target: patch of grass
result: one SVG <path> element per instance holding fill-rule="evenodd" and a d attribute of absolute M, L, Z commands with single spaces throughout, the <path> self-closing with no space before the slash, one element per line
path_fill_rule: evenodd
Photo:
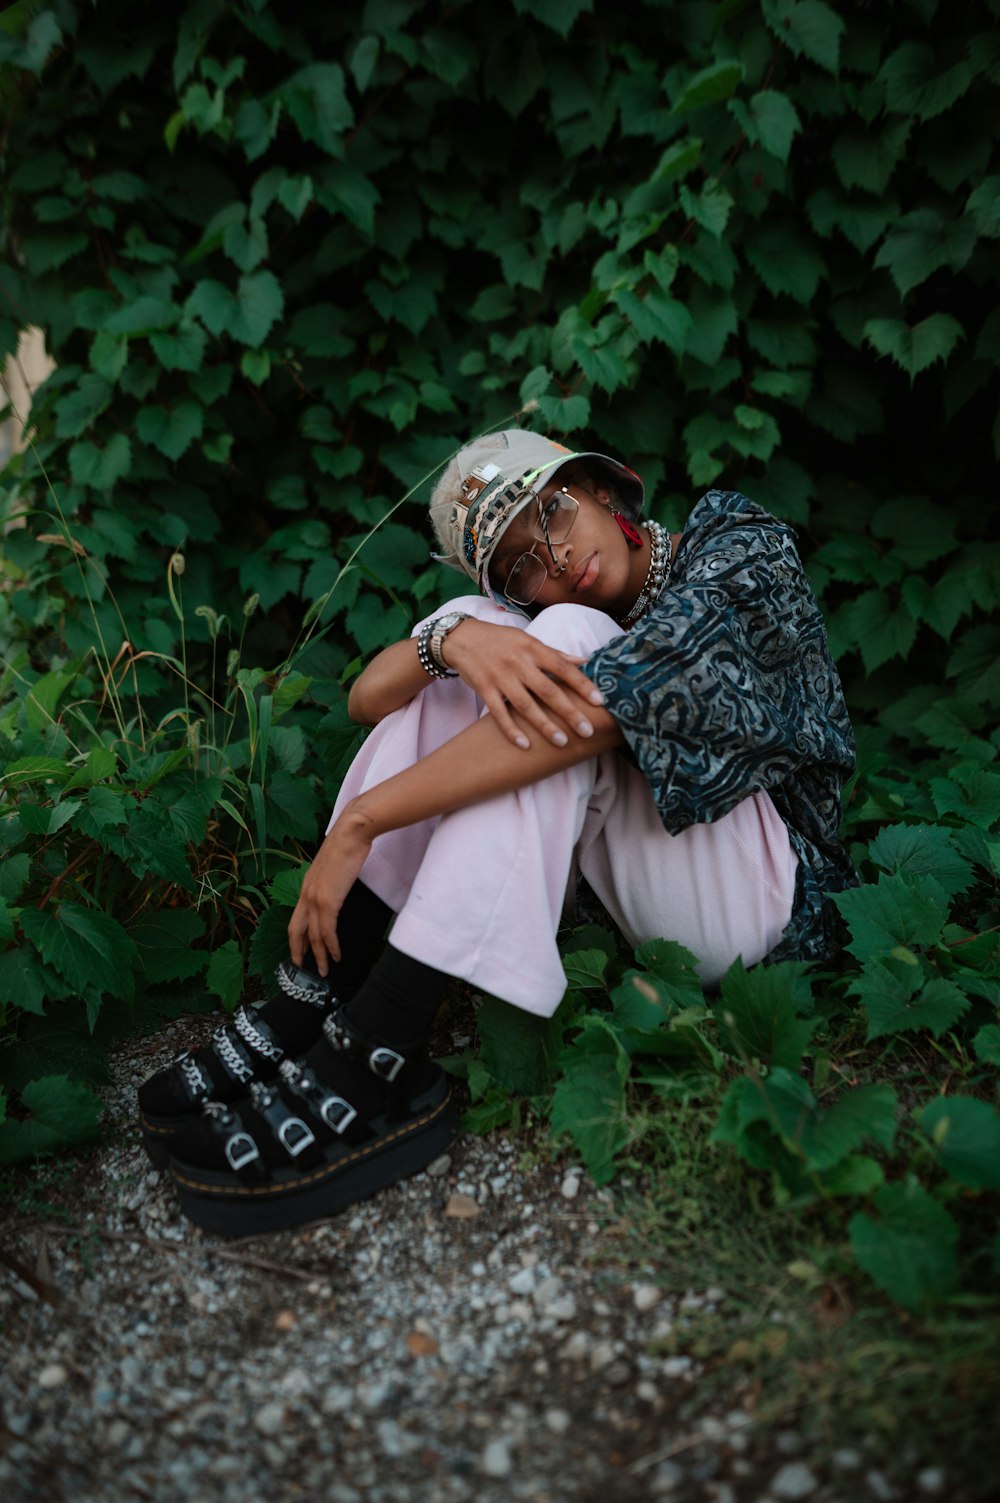
<path fill-rule="evenodd" d="M 856 1449 L 909 1496 L 920 1467 L 944 1467 L 950 1500 L 984 1500 L 996 1498 L 995 1436 L 1000 1418 L 1000 1299 L 968 1296 L 920 1316 L 901 1311 L 850 1274 L 850 1261 L 838 1215 L 823 1206 L 792 1214 L 769 1205 L 763 1180 L 708 1142 L 716 1104 L 673 1102 L 646 1119 L 641 1139 L 643 1153 L 615 1185 L 616 1255 L 627 1268 L 677 1294 L 718 1286 L 725 1296 L 707 1307 L 679 1311 L 670 1334 L 650 1347 L 653 1355 L 688 1354 L 700 1364 L 700 1375 L 680 1413 L 743 1408 L 753 1416 L 755 1447 L 763 1458 L 776 1431 L 790 1428 L 801 1435 L 811 1468 L 831 1472 L 836 1449 Z"/>

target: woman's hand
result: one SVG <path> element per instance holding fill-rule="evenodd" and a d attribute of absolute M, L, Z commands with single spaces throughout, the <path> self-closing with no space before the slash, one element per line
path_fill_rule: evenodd
<path fill-rule="evenodd" d="M 337 919 L 348 892 L 360 873 L 370 851 L 373 837 L 368 822 L 356 814 L 348 804 L 329 832 L 303 880 L 301 892 L 288 927 L 288 934 L 291 957 L 296 965 L 301 965 L 306 945 L 310 948 L 320 975 L 326 977 L 330 962 L 342 959 L 337 929 Z"/>
<path fill-rule="evenodd" d="M 593 735 L 593 726 L 565 692 L 571 690 L 589 704 L 603 705 L 603 697 L 578 666 L 587 659 L 570 656 L 539 641 L 520 629 L 483 622 L 469 616 L 448 634 L 442 648 L 445 661 L 483 701 L 506 738 L 525 751 L 531 742 L 513 717 L 513 711 L 556 746 L 568 745 L 567 731 L 587 737 Z"/>

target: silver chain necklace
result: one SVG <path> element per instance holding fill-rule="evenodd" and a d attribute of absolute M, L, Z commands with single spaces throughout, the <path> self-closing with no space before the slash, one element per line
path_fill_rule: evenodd
<path fill-rule="evenodd" d="M 655 602 L 669 578 L 672 561 L 672 540 L 669 533 L 657 522 L 651 520 L 645 524 L 650 536 L 651 556 L 649 568 L 641 590 L 633 605 L 625 616 L 621 618 L 621 624 L 627 628 L 634 624 L 643 617 Z"/>

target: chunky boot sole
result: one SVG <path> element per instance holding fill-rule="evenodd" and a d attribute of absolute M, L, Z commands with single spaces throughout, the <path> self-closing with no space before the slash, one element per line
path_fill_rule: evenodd
<path fill-rule="evenodd" d="M 268 1181 L 257 1184 L 241 1182 L 233 1173 L 199 1168 L 171 1159 L 170 1174 L 179 1195 L 182 1212 L 198 1227 L 224 1237 L 245 1237 L 288 1230 L 328 1217 L 425 1168 L 451 1145 L 457 1130 L 457 1114 L 446 1079 L 442 1079 L 412 1103 L 413 1116 L 402 1122 L 381 1122 L 381 1131 L 367 1143 L 329 1145 L 326 1161 L 307 1170 L 291 1168 L 273 1170 Z"/>
<path fill-rule="evenodd" d="M 167 1169 L 170 1162 L 170 1141 L 176 1133 L 189 1128 L 200 1119 L 200 1111 L 167 1118 L 163 1117 L 152 1117 L 140 1112 L 139 1121 L 142 1134 L 143 1146 L 153 1166 L 159 1170 Z"/>

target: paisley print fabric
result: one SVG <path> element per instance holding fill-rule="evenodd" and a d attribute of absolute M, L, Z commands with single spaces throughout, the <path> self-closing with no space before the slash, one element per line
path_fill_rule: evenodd
<path fill-rule="evenodd" d="M 752 793 L 766 790 L 786 825 L 799 865 L 792 918 L 769 960 L 825 958 L 838 942 L 837 914 L 826 895 L 856 884 L 858 877 L 838 837 L 843 782 L 854 768 L 854 743 L 839 678 L 831 658 L 821 614 L 797 554 L 791 529 L 737 492 L 710 491 L 693 509 L 678 549 L 668 587 L 641 623 L 594 654 L 583 669 L 604 693 L 606 706 L 622 728 L 630 753 L 649 782 L 664 825 L 671 833 L 719 819 Z"/>

